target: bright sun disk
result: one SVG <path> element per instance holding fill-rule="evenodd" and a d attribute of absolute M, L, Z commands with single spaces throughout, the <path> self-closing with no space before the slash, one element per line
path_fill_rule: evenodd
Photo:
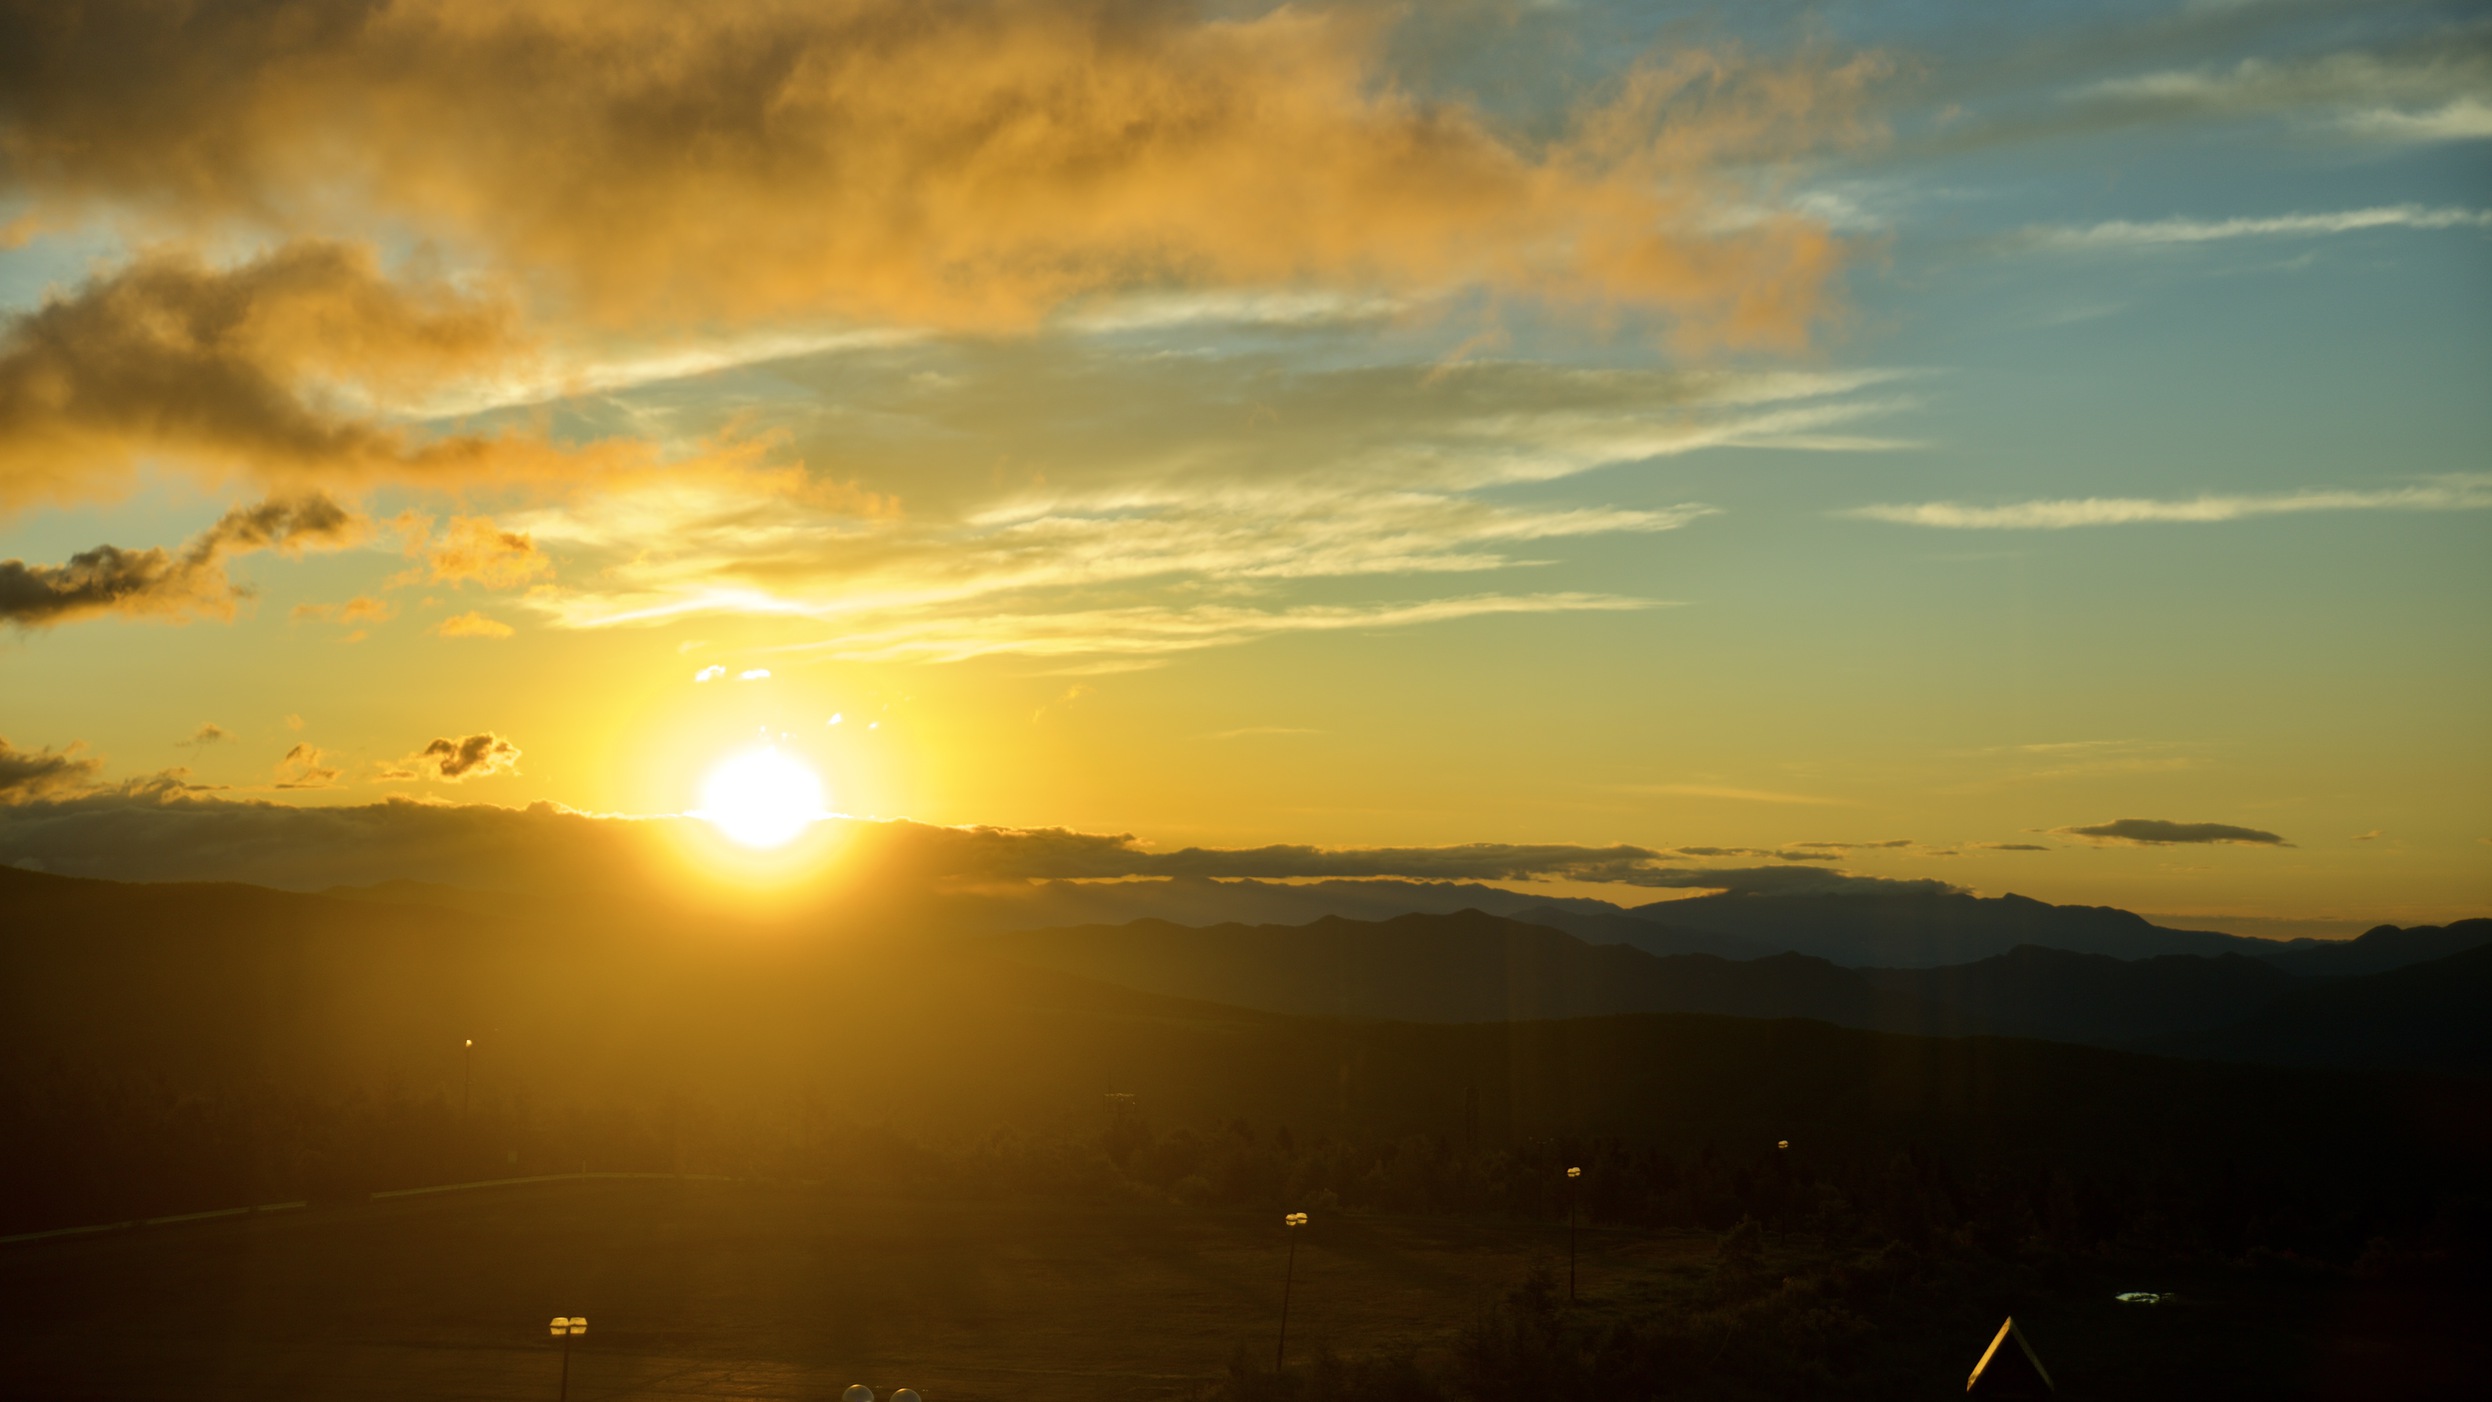
<path fill-rule="evenodd" d="M 764 849 L 782 846 L 803 832 L 809 824 L 827 816 L 821 782 L 807 764 L 768 745 L 731 756 L 712 769 L 704 781 L 698 815 L 740 844 Z"/>

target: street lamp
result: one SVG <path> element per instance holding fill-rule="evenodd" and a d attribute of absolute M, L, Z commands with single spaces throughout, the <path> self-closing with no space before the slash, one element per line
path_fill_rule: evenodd
<path fill-rule="evenodd" d="M 1284 1224 L 1289 1244 L 1284 1281 L 1284 1292 L 1280 1321 L 1279 1341 L 1276 1347 L 1276 1375 L 1280 1373 L 1285 1361 L 1286 1334 L 1291 1288 L 1294 1276 L 1295 1229 L 1306 1226 L 1309 1219 L 1305 1212 L 1292 1212 L 1285 1215 Z"/>
<path fill-rule="evenodd" d="M 1574 1304 L 1576 1299 L 1577 1249 L 1577 1184 L 1581 1176 L 1581 1167 L 1570 1167 L 1565 1171 L 1568 1183 L 1569 1225 L 1569 1304 Z"/>
<path fill-rule="evenodd" d="M 472 1087 L 472 1062 L 473 1038 L 468 1038 L 463 1041 L 462 1100 L 461 1120 L 463 1124 L 467 1121 Z"/>
<path fill-rule="evenodd" d="M 550 1321 L 549 1334 L 562 1341 L 562 1365 L 559 1398 L 567 1402 L 568 1359 L 570 1355 L 572 1339 L 585 1333 L 588 1322 L 585 1316 L 557 1316 Z"/>

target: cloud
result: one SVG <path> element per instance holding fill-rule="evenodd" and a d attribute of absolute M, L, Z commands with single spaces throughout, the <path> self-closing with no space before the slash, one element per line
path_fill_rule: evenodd
<path fill-rule="evenodd" d="M 18 192 L 53 219 L 101 201 L 192 220 L 221 215 L 289 228 L 331 215 L 350 190 L 387 220 L 494 258 L 605 324 L 800 317 L 983 328 L 1026 325 L 1079 295 L 1110 289 L 1340 288 L 1379 292 L 1475 284 L 1587 306 L 1653 308 L 1720 340 L 1790 345 L 1820 311 L 1839 251 L 1817 220 L 1781 209 L 1725 227 L 1720 210 L 1765 202 L 1771 183 L 1745 175 L 1821 145 L 1864 138 L 1858 98 L 1885 69 L 1877 58 L 1762 66 L 1686 51 L 1633 65 L 1547 138 L 1525 142 L 1465 102 L 1417 97 L 1388 71 L 1389 23 L 1377 10 L 1282 8 L 1242 19 L 1174 0 L 991 0 L 931 7 L 908 0 L 803 6 L 748 0 L 713 3 L 304 4 L 215 10 L 105 0 L 70 10 L 24 3 L 0 11 L 0 154 Z"/>
<path fill-rule="evenodd" d="M 311 789 L 328 787 L 341 777 L 342 772 L 339 768 L 323 763 L 326 757 L 322 749 L 309 743 L 298 743 L 289 750 L 276 765 L 274 787 L 281 789 Z"/>
<path fill-rule="evenodd" d="M 1674 849 L 1675 855 L 1705 859 L 1718 859 L 1734 857 L 1762 857 L 1791 862 L 1833 862 L 1843 860 L 1839 851 L 1813 850 L 1835 847 L 1839 844 L 1802 843 L 1786 848 L 1770 849 L 1745 847 L 1691 846 Z"/>
<path fill-rule="evenodd" d="M 80 753 L 78 744 L 63 752 L 19 750 L 0 736 L 0 804 L 14 804 L 82 790 L 90 786 L 103 767 L 101 759 Z"/>
<path fill-rule="evenodd" d="M 855 662 L 908 661 L 954 663 L 985 656 L 1017 655 L 1042 657 L 1110 653 L 1160 654 L 1239 645 L 1278 635 L 1395 628 L 1497 615 L 1633 611 L 1661 606 L 1655 601 L 1570 592 L 1532 595 L 1469 595 L 1401 605 L 1306 605 L 1268 609 L 1228 605 L 1146 606 L 1118 609 L 932 618 L 877 632 L 852 634 L 795 649 L 821 651 L 838 660 Z"/>
<path fill-rule="evenodd" d="M 612 889 L 617 870 L 648 870 L 695 819 L 600 819 L 541 803 L 527 809 L 404 801 L 313 807 L 221 799 L 188 791 L 153 789 L 48 799 L 0 808 L 0 863 L 33 864 L 52 872 L 140 880 L 227 879 L 311 889 L 398 879 L 433 881 L 486 890 Z M 1344 848 L 1286 845 L 1241 849 L 1147 850 L 1132 835 L 833 819 L 843 872 L 892 890 L 935 884 L 1193 876 L 1222 879 L 1387 878 L 1505 881 L 1560 880 L 1614 883 L 1644 889 L 1720 890 L 1754 894 L 1944 890 L 1944 883 L 1856 877 L 1811 866 L 1715 869 L 1675 863 L 1656 849 L 1627 845 L 1473 843 L 1439 847 Z"/>
<path fill-rule="evenodd" d="M 1840 513 L 1857 518 L 1948 529 L 2056 529 L 2119 524 L 2221 522 L 2261 516 L 2314 512 L 2373 510 L 2416 511 L 2478 510 L 2492 508 L 2492 475 L 2452 475 L 2426 485 L 2376 489 L 2311 489 L 2271 495 L 2205 495 L 2191 499 L 2105 498 L 2042 500 L 1996 506 L 1979 506 L 1950 502 L 1864 506 Z"/>
<path fill-rule="evenodd" d="M 313 492 L 236 508 L 174 553 L 155 546 L 138 551 L 104 544 L 76 554 L 61 566 L 30 565 L 18 559 L 0 561 L 0 619 L 24 627 L 39 627 L 104 613 L 182 618 L 193 615 L 231 617 L 245 591 L 234 585 L 223 567 L 227 558 L 264 549 L 336 548 L 358 539 L 365 523 L 325 495 Z"/>
<path fill-rule="evenodd" d="M 383 473 L 439 480 L 518 470 L 553 451 L 517 438 L 427 437 L 352 406 L 401 404 L 421 389 L 499 366 L 519 349 L 505 309 L 439 281 L 393 282 L 380 273 L 369 250 L 336 242 L 296 241 L 230 268 L 213 268 L 178 250 L 152 253 L 10 320 L 0 335 L 0 505 L 37 498 L 73 498 L 128 484 L 138 463 L 162 458 L 217 476 L 244 474 L 295 485 L 312 475 L 367 479 Z"/>
<path fill-rule="evenodd" d="M 2184 245 L 2252 238 L 2307 237 L 2392 228 L 2428 230 L 2492 228 L 2492 211 L 2426 207 L 2409 204 L 2354 210 L 2212 220 L 2177 218 L 2153 221 L 2110 221 L 2082 227 L 2035 227 L 2017 236 L 2024 246 L 2063 250 Z"/>
<path fill-rule="evenodd" d="M 2229 844 L 2289 846 L 2285 839 L 2273 832 L 2216 823 L 2192 823 L 2130 818 L 2092 825 L 2054 829 L 2056 833 L 2110 843 L 2132 845 Z"/>
<path fill-rule="evenodd" d="M 439 636 L 447 639 L 466 638 L 505 639 L 514 635 L 514 628 L 479 612 L 471 611 L 447 617 L 432 630 Z"/>
<path fill-rule="evenodd" d="M 189 738 L 176 743 L 187 746 L 203 746 L 216 743 L 232 738 L 232 733 L 221 726 L 211 722 L 202 724 Z"/>
<path fill-rule="evenodd" d="M 522 752 L 515 744 L 489 731 L 454 739 L 438 738 L 421 750 L 394 765 L 384 767 L 380 777 L 394 782 L 421 778 L 455 783 L 470 778 L 517 772 L 516 766 Z"/>
<path fill-rule="evenodd" d="M 1634 871 L 1612 878 L 1632 885 L 1651 888 L 1711 890 L 1735 896 L 1764 897 L 1870 894 L 1951 894 L 1963 888 L 1932 878 L 1899 879 L 1870 876 L 1805 866 L 1780 866 L 1757 868 L 1659 868 Z"/>
<path fill-rule="evenodd" d="M 537 547 L 529 533 L 504 529 L 485 516 L 454 516 L 438 538 L 419 541 L 414 549 L 422 557 L 424 577 L 434 583 L 464 584 L 470 582 L 494 589 L 515 588 L 552 569 L 552 562 Z"/>
<path fill-rule="evenodd" d="M 2054 850 L 2046 844 L 2018 843 L 1977 842 L 1968 845 L 1978 850 L 2028 852 L 2038 852 Z"/>
<path fill-rule="evenodd" d="M 2406 52 L 2377 53 L 2349 51 L 2295 58 L 2247 58 L 2227 67 L 2168 69 L 2096 82 L 2070 93 L 2071 106 L 2097 120 L 2164 121 L 2186 117 L 2237 119 L 2281 116 L 2296 119 L 2311 129 L 2369 140 L 2404 143 L 2473 139 L 2492 135 L 2492 111 L 2481 98 L 2492 79 L 2492 59 L 2478 39 L 2446 35 Z"/>
<path fill-rule="evenodd" d="M 2475 96 L 2454 100 L 2433 110 L 2411 111 L 2385 108 L 2347 113 L 2340 125 L 2354 135 L 2390 142 L 2419 143 L 2492 138 L 2492 105 Z"/>
<path fill-rule="evenodd" d="M 1864 392 L 1895 378 L 1884 372 L 1606 371 L 1507 363 L 1470 364 L 1433 378 L 1418 364 L 1306 371 L 1278 362 L 1210 362 L 1050 348 L 912 352 L 856 393 L 862 409 L 823 429 L 822 452 L 890 463 L 933 500 L 933 509 L 868 512 L 722 476 L 669 479 L 512 518 L 572 563 L 564 584 L 533 589 L 527 603 L 562 627 L 629 626 L 711 612 L 818 619 L 836 650 L 942 660 L 993 652 L 1147 655 L 1328 626 L 1401 627 L 1477 612 L 1478 585 L 1391 603 L 1327 599 L 1338 615 L 1291 607 L 1287 596 L 1309 581 L 1470 575 L 1537 567 L 1575 538 L 1681 530 L 1717 513 L 1702 503 L 1622 507 L 1545 500 L 1541 488 L 1600 468 L 1727 446 L 1884 412 L 1894 404 Z M 932 362 L 976 371 L 965 388 L 930 398 L 905 386 L 912 367 Z M 1206 434 L 1204 425 L 1243 420 L 1247 431 Z M 999 461 L 1016 466 L 998 493 Z"/>

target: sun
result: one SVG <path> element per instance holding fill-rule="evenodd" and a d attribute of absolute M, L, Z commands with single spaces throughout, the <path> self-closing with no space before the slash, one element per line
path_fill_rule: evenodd
<path fill-rule="evenodd" d="M 775 848 L 785 845 L 827 814 L 820 779 L 803 761 L 766 744 L 728 757 L 711 770 L 703 783 L 700 808 L 694 812 L 736 843 L 755 848 Z"/>

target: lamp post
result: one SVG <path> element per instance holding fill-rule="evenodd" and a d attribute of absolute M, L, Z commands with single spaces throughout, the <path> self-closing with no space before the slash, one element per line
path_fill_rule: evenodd
<path fill-rule="evenodd" d="M 1276 1347 L 1276 1375 L 1280 1373 L 1285 1362 L 1286 1335 L 1291 1289 L 1294 1278 L 1295 1229 L 1308 1225 L 1308 1215 L 1302 1211 L 1285 1214 L 1284 1223 L 1289 1245 L 1285 1268 L 1284 1287 L 1278 1343 Z"/>
<path fill-rule="evenodd" d="M 1569 1304 L 1574 1304 L 1576 1300 L 1577 1254 L 1577 1187 L 1582 1171 L 1579 1167 L 1569 1167 L 1566 1171 L 1569 1212 Z"/>
<path fill-rule="evenodd" d="M 463 1125 L 467 1123 L 472 1085 L 472 1064 L 473 1038 L 468 1038 L 463 1041 L 462 1075 L 462 1100 L 461 1119 Z"/>
<path fill-rule="evenodd" d="M 585 1334 L 588 1321 L 584 1316 L 567 1317 L 557 1316 L 550 1321 L 549 1334 L 562 1341 L 562 1358 L 560 1387 L 558 1398 L 563 1402 L 567 1402 L 568 1363 L 572 1338 Z"/>

